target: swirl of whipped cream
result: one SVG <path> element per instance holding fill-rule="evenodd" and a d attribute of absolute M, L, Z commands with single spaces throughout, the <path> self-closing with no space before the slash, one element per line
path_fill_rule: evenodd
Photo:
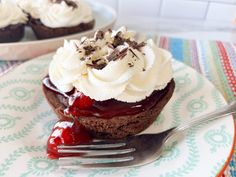
<path fill-rule="evenodd" d="M 39 19 L 39 15 L 40 9 L 44 9 L 45 7 L 48 3 L 47 1 L 43 0 L 33 0 L 35 1 L 29 0 L 16 0 L 17 5 L 27 13 L 30 14 L 31 17 L 35 19 Z"/>
<path fill-rule="evenodd" d="M 5 1 L 4 1 L 0 3 L 0 28 L 4 28 L 10 25 L 20 24 L 24 24 L 26 23 L 28 19 L 27 20 L 27 15 L 23 13 L 23 11 L 16 5 L 12 3 Z"/>
<path fill-rule="evenodd" d="M 59 48 L 53 58 L 54 58 L 51 62 L 49 68 L 49 73 L 51 81 L 63 92 L 67 92 L 73 89 L 73 85 L 72 83 L 74 82 L 84 74 L 85 75 L 87 74 L 86 67 L 86 62 L 84 61 L 79 60 L 79 58 L 82 58 L 82 54 L 78 53 L 76 50 L 75 43 L 78 41 L 72 40 L 70 42 L 66 41 L 64 42 L 64 46 Z"/>
<path fill-rule="evenodd" d="M 116 32 L 107 32 L 102 39 L 95 40 L 95 37 L 91 39 L 84 38 L 79 41 L 75 41 L 65 42 L 64 47 L 59 48 L 54 56 L 49 68 L 49 76 L 53 84 L 61 91 L 66 92 L 71 91 L 74 87 L 89 97 L 98 101 L 102 101 L 110 99 L 114 99 L 125 102 L 137 102 L 142 100 L 149 96 L 154 90 L 164 89 L 173 77 L 171 61 L 172 57 L 168 51 L 158 48 L 154 43 L 152 39 L 147 40 L 144 45 L 137 47 L 130 42 L 126 42 L 118 44 L 114 48 L 107 43 L 113 42 L 113 47 L 118 33 L 125 39 L 132 39 L 132 34 L 123 28 L 122 28 Z M 90 46 L 90 54 L 88 54 L 87 59 L 84 59 L 86 56 L 85 46 Z M 101 61 L 103 64 L 96 69 L 97 65 L 92 66 L 96 61 Z"/>
<path fill-rule="evenodd" d="M 76 3 L 77 7 L 73 7 L 68 5 L 66 2 L 62 1 L 59 3 L 52 2 L 48 0 L 46 1 L 39 0 L 35 1 L 29 0 L 21 0 L 19 3 L 21 7 L 33 17 L 33 18 L 38 19 L 46 26 L 51 28 L 70 27 L 79 25 L 81 23 L 87 23 L 93 20 L 93 17 L 92 12 L 89 6 L 82 0 L 77 0 L 72 2 Z"/>

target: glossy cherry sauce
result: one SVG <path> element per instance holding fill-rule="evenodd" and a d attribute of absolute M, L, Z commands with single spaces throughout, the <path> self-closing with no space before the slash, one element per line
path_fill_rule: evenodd
<path fill-rule="evenodd" d="M 88 143 L 92 141 L 92 139 L 88 132 L 80 125 L 77 121 L 71 122 L 67 120 L 59 120 L 55 125 L 50 136 L 49 137 L 47 143 L 47 153 L 48 157 L 52 159 L 56 159 L 60 157 L 67 156 L 72 156 L 76 155 L 78 156 L 80 154 L 67 154 L 65 155 L 58 153 L 58 148 L 56 148 L 60 145 L 75 145 Z"/>
<path fill-rule="evenodd" d="M 93 100 L 86 96 L 81 93 L 78 94 L 78 91 L 74 90 L 68 93 L 63 93 L 58 90 L 50 81 L 48 77 L 46 77 L 43 82 L 44 86 L 48 89 L 48 91 L 54 92 L 59 97 L 63 97 L 68 100 L 69 103 L 69 99 L 74 100 L 74 104 L 76 102 L 82 102 L 78 104 L 75 104 L 68 105 L 64 104 L 66 108 L 64 111 L 66 114 L 70 114 L 76 117 L 83 116 L 91 116 L 108 119 L 113 117 L 116 116 L 133 115 L 145 111 L 143 110 L 148 110 L 155 106 L 160 99 L 164 96 L 167 91 L 166 89 L 161 91 L 154 91 L 150 96 L 143 100 L 139 102 L 132 103 L 128 103 L 115 100 L 116 99 L 111 99 L 104 101 L 97 101 Z M 84 102 L 87 106 L 79 106 L 79 104 L 83 105 Z"/>

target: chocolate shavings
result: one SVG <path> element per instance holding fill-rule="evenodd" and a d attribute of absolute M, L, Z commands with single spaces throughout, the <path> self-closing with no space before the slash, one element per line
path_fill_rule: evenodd
<path fill-rule="evenodd" d="M 98 30 L 95 34 L 95 40 L 99 40 L 98 39 L 102 40 L 104 37 L 104 32 L 99 30 L 99 32 Z"/>
<path fill-rule="evenodd" d="M 81 45 L 84 44 L 84 43 L 87 39 L 85 36 L 82 42 L 81 40 Z"/>
<path fill-rule="evenodd" d="M 89 55 L 96 50 L 96 47 L 94 47 L 90 45 L 88 46 L 84 46 L 83 48 L 85 51 L 85 55 Z"/>
<path fill-rule="evenodd" d="M 115 49 L 108 57 L 107 55 L 107 60 L 110 61 L 115 61 L 120 58 L 121 59 L 127 54 L 128 48 L 125 48 L 120 51 L 117 49 Z"/>
<path fill-rule="evenodd" d="M 144 47 L 146 44 L 147 43 L 143 42 L 139 43 L 135 41 L 131 41 L 130 39 L 126 39 L 121 36 L 122 32 L 118 32 L 114 37 L 114 40 L 112 45 L 115 47 L 113 48 L 115 48 L 120 45 L 123 45 L 125 42 L 129 44 L 129 46 L 135 49 L 140 50 L 140 48 Z"/>
<path fill-rule="evenodd" d="M 134 63 L 128 63 L 128 65 L 129 67 L 133 67 L 134 65 Z"/>
<path fill-rule="evenodd" d="M 114 37 L 114 40 L 112 44 L 114 47 L 115 48 L 120 45 L 123 45 L 125 41 L 125 39 L 121 37 L 122 32 L 119 31 Z"/>
<path fill-rule="evenodd" d="M 131 48 L 130 50 L 129 48 L 129 50 L 133 55 L 134 56 L 138 58 L 138 57 Z"/>
<path fill-rule="evenodd" d="M 91 64 L 87 63 L 89 64 L 86 64 L 87 66 L 100 70 L 102 69 L 107 65 L 104 59 L 98 58 L 100 59 L 93 60 Z"/>
<path fill-rule="evenodd" d="M 127 42 L 129 45 L 130 46 L 135 49 L 140 50 L 140 48 L 144 47 L 146 44 L 147 43 L 143 42 L 139 43 L 135 41 L 130 41 L 132 40 L 128 39 L 124 42 Z"/>
<path fill-rule="evenodd" d="M 79 48 L 75 42 L 74 44 L 77 52 L 78 50 L 79 52 Z"/>

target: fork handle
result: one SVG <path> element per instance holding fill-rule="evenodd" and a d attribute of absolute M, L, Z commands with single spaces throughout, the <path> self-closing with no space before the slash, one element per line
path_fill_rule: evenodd
<path fill-rule="evenodd" d="M 184 121 L 178 126 L 173 130 L 174 132 L 179 131 L 183 131 L 187 129 L 197 125 L 203 123 L 217 119 L 221 118 L 227 115 L 229 115 L 236 112 L 236 100 L 234 101 L 233 101 L 227 105 L 224 106 L 214 111 L 204 115 L 198 117 L 190 120 Z"/>

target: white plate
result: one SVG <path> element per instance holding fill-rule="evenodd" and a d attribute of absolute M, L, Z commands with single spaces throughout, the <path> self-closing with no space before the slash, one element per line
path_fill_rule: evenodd
<path fill-rule="evenodd" d="M 110 7 L 100 3 L 98 3 L 95 1 L 88 1 L 90 5 L 93 12 L 93 14 L 95 18 L 95 25 L 94 29 L 84 32 L 71 35 L 65 36 L 49 39 L 41 40 L 37 40 L 32 30 L 28 27 L 26 27 L 25 35 L 23 39 L 21 41 L 12 43 L 0 43 L 0 59 L 3 60 L 23 60 L 28 59 L 48 53 L 60 47 L 65 39 L 78 39 L 83 36 L 91 36 L 97 29 L 101 29 L 103 30 L 107 29 L 112 28 L 116 20 L 117 16 L 115 10 Z"/>
<path fill-rule="evenodd" d="M 82 170 L 78 171 L 66 170 L 59 170 L 57 160 L 53 160 L 47 159 L 45 146 L 48 137 L 57 118 L 48 105 L 43 96 L 41 88 L 41 80 L 47 73 L 47 66 L 53 54 L 49 54 L 29 61 L 17 67 L 16 69 L 2 77 L 0 83 L 0 172 L 0 176 L 10 176 L 31 177 L 35 176 L 56 177 L 60 176 L 71 177 L 75 176 L 86 177 L 109 177 L 113 176 L 122 177 L 142 177 L 146 176 L 167 177 L 215 177 L 226 163 L 229 158 L 232 151 L 235 135 L 233 116 L 228 116 L 222 119 L 206 124 L 198 126 L 186 132 L 186 136 L 172 148 L 166 147 L 166 152 L 164 156 L 158 160 L 148 165 L 137 168 L 104 170 L 100 169 L 96 170 Z M 193 119 L 197 116 L 216 109 L 226 104 L 225 100 L 220 93 L 208 80 L 204 78 L 192 69 L 181 63 L 173 60 L 174 76 L 176 83 L 176 88 L 173 96 L 157 120 L 144 132 L 158 132 L 179 124 L 182 120 L 189 119 Z"/>

